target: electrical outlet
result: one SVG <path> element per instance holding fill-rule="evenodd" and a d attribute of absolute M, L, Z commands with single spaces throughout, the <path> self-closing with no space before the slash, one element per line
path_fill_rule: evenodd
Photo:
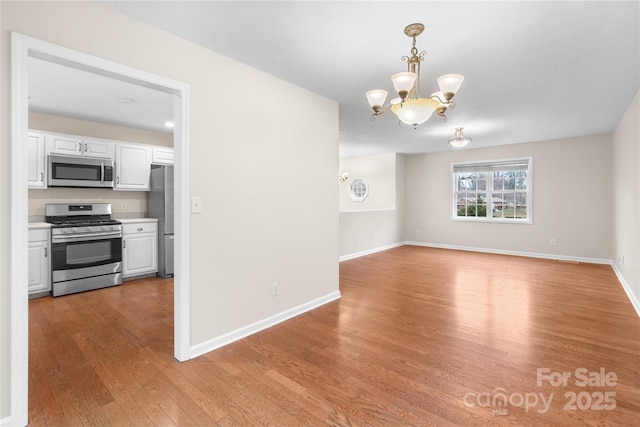
<path fill-rule="evenodd" d="M 553 238 L 551 239 L 550 240 L 550 245 L 552 246 L 556 246 L 557 244 L 557 240 Z"/>
<path fill-rule="evenodd" d="M 126 202 L 122 202 L 122 209 L 127 209 L 127 204 Z"/>
<path fill-rule="evenodd" d="M 278 296 L 279 294 L 279 282 L 276 282 L 272 283 L 272 297 Z"/>

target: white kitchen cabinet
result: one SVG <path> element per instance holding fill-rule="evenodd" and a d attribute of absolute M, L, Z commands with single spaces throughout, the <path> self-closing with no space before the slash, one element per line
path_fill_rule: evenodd
<path fill-rule="evenodd" d="M 82 157 L 83 153 L 83 142 L 81 138 L 67 135 L 46 134 L 47 154 L 54 154 L 79 157 Z"/>
<path fill-rule="evenodd" d="M 102 158 L 114 159 L 115 148 L 116 144 L 114 142 L 98 140 L 99 139 L 92 139 L 84 138 L 83 141 L 84 146 L 83 151 L 85 157 Z"/>
<path fill-rule="evenodd" d="M 173 148 L 167 147 L 155 147 L 155 145 L 152 149 L 152 163 L 157 164 L 169 164 L 174 165 L 174 152 Z"/>
<path fill-rule="evenodd" d="M 37 229 L 35 230 L 29 230 L 28 255 L 28 291 L 30 295 L 38 293 L 47 292 L 51 290 L 50 263 L 50 229 Z"/>
<path fill-rule="evenodd" d="M 46 163 L 44 134 L 32 132 L 28 132 L 28 137 L 28 188 L 35 188 L 44 189 L 47 187 L 46 182 Z"/>
<path fill-rule="evenodd" d="M 137 191 L 149 191 L 150 187 L 150 179 L 151 159 L 152 151 L 150 146 L 138 145 L 116 144 L 116 154 L 115 167 L 116 173 L 114 190 Z"/>
<path fill-rule="evenodd" d="M 52 134 L 46 134 L 47 154 L 53 154 L 80 157 L 105 158 L 113 159 L 116 145 L 113 141 L 105 141 L 97 139 L 70 135 Z"/>
<path fill-rule="evenodd" d="M 136 223 L 127 223 L 123 224 L 123 234 L 122 238 L 123 244 L 122 252 L 123 266 L 123 277 L 126 279 L 137 276 L 157 273 L 158 269 L 158 222 L 138 222 Z"/>

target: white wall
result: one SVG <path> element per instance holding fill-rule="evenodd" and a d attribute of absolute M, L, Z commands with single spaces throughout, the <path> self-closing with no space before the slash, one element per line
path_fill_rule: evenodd
<path fill-rule="evenodd" d="M 616 267 L 635 296 L 636 304 L 640 299 L 640 137 L 639 119 L 640 115 L 640 90 L 634 98 L 619 122 L 613 134 L 612 140 L 613 162 L 613 246 L 612 257 Z M 617 256 L 624 257 L 624 261 Z"/>
<path fill-rule="evenodd" d="M 9 214 L 10 152 L 10 54 L 9 31 L 15 31 L 189 84 L 191 89 L 190 112 L 190 169 L 191 195 L 203 197 L 203 214 L 192 215 L 190 240 L 191 316 L 191 344 L 195 345 L 338 291 L 338 151 L 338 106 L 335 102 L 119 14 L 92 2 L 4 2 L 0 3 L 2 47 L 0 181 L 0 257 L 1 361 L 0 418 L 8 416 L 10 399 L 8 392 L 10 342 L 9 338 L 10 252 L 9 231 L 11 227 Z M 271 298 L 271 284 L 280 281 L 280 296 Z"/>
<path fill-rule="evenodd" d="M 28 214 L 31 221 L 41 221 L 44 214 L 46 203 L 112 203 L 112 211 L 116 217 L 138 217 L 146 215 L 146 192 L 116 191 L 109 189 L 55 188 L 29 190 L 29 199 Z M 29 115 L 29 127 L 36 130 L 54 132 L 121 141 L 170 147 L 173 147 L 173 135 L 169 133 L 161 133 L 65 117 L 32 112 Z"/>
<path fill-rule="evenodd" d="M 612 247 L 611 228 L 612 221 L 611 138 L 605 135 L 494 147 L 442 152 L 407 157 L 405 181 L 406 201 L 406 240 L 431 244 L 553 255 L 569 258 L 573 257 L 610 260 Z M 451 163 L 503 159 L 533 156 L 533 224 L 477 223 L 452 221 L 452 202 Z M 557 239 L 557 246 L 549 246 L 552 238 Z"/>
<path fill-rule="evenodd" d="M 381 206 L 396 206 L 392 209 L 382 209 L 363 212 L 342 210 L 340 214 L 340 255 L 342 259 L 365 254 L 378 249 L 396 245 L 404 241 L 404 209 L 405 199 L 404 190 L 405 156 L 396 154 L 387 154 L 380 156 L 370 156 L 349 158 L 340 160 L 340 171 L 347 170 L 352 172 L 348 182 L 340 184 L 342 201 L 348 207 L 348 202 L 357 203 L 346 199 L 346 185 L 352 178 L 365 177 L 366 182 L 372 183 L 370 198 L 376 197 L 380 187 L 384 189 Z"/>

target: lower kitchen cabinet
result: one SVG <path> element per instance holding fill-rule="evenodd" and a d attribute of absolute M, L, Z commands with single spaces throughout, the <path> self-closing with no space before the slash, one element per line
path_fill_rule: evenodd
<path fill-rule="evenodd" d="M 35 229 L 29 230 L 28 253 L 28 289 L 29 295 L 32 295 L 51 291 L 50 260 L 50 245 L 49 243 L 50 229 Z"/>
<path fill-rule="evenodd" d="M 139 223 L 124 223 L 122 239 L 123 243 L 122 253 L 123 265 L 123 278 L 128 279 L 143 275 L 155 274 L 158 270 L 158 226 L 157 222 L 141 222 Z"/>

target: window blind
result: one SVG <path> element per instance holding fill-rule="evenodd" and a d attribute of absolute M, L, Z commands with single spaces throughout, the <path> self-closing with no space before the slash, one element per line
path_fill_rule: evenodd
<path fill-rule="evenodd" d="M 453 172 L 456 173 L 490 172 L 501 171 L 528 170 L 529 159 L 516 159 L 514 160 L 476 163 L 456 164 L 453 165 Z"/>

